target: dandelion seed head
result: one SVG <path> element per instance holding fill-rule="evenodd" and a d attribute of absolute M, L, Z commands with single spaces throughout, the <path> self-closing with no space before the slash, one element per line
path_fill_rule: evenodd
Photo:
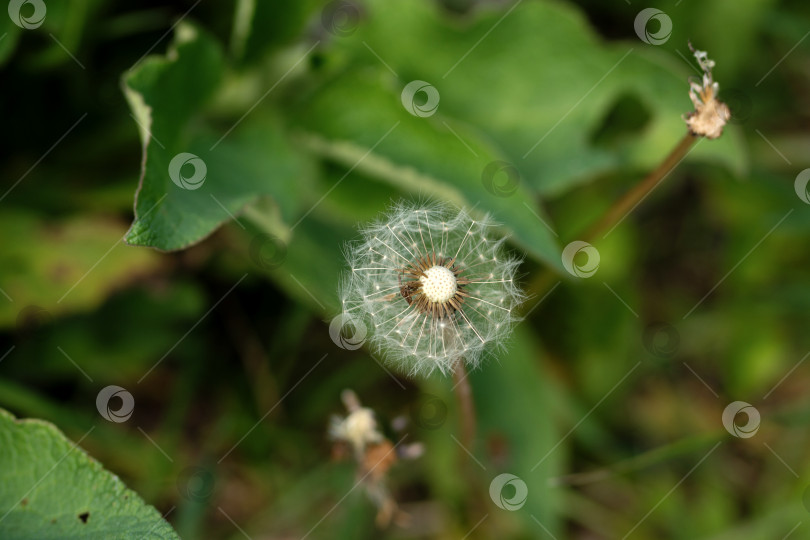
<path fill-rule="evenodd" d="M 424 271 L 424 275 L 419 277 L 422 293 L 426 297 L 428 302 L 435 303 L 444 303 L 450 300 L 456 293 L 458 289 L 458 284 L 454 272 L 443 266 L 435 265 Z"/>
<path fill-rule="evenodd" d="M 413 375 L 427 375 L 437 370 L 446 374 L 451 372 L 456 362 L 463 361 L 474 368 L 489 354 L 503 348 L 517 317 L 514 309 L 525 299 L 514 279 L 520 261 L 504 252 L 504 241 L 489 218 L 473 219 L 466 211 L 438 205 L 400 203 L 394 206 L 379 220 L 361 229 L 361 239 L 347 247 L 346 256 L 351 270 L 340 287 L 344 314 L 364 320 L 374 327 L 368 343 L 398 370 Z"/>

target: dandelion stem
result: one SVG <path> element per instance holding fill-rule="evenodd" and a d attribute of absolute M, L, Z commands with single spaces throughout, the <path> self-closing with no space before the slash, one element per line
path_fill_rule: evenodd
<path fill-rule="evenodd" d="M 625 217 L 678 165 L 696 142 L 698 137 L 687 131 L 686 135 L 682 138 L 678 144 L 660 164 L 622 197 L 611 206 L 598 222 L 591 227 L 581 238 L 586 241 L 594 240 L 596 236 L 610 230 Z"/>
<path fill-rule="evenodd" d="M 461 441 L 465 448 L 472 452 L 476 431 L 476 419 L 471 387 L 469 383 L 467 370 L 462 359 L 456 362 L 453 372 L 454 385 L 453 389 L 456 395 L 461 416 Z"/>

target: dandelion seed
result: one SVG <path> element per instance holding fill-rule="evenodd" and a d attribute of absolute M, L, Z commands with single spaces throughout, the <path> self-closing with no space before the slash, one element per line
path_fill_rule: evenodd
<path fill-rule="evenodd" d="M 395 367 L 410 374 L 431 374 L 435 369 L 447 375 L 460 360 L 475 368 L 486 353 L 502 347 L 517 317 L 515 310 L 524 297 L 514 279 L 520 261 L 504 255 L 504 238 L 494 238 L 493 223 L 489 218 L 474 219 L 465 211 L 454 211 L 442 205 L 415 205 L 401 203 L 394 206 L 383 218 L 361 230 L 363 239 L 347 248 L 347 259 L 351 270 L 342 284 L 341 291 L 344 313 L 375 323 L 369 342 Z"/>
<path fill-rule="evenodd" d="M 691 80 L 689 96 L 696 110 L 683 116 L 691 132 L 695 135 L 713 139 L 720 137 L 726 124 L 731 119 L 731 114 L 727 105 L 717 100 L 719 89 L 718 83 L 713 80 L 712 71 L 716 63 L 709 59 L 705 51 L 696 50 L 689 44 L 699 65 L 703 71 L 703 75 L 701 83 Z"/>

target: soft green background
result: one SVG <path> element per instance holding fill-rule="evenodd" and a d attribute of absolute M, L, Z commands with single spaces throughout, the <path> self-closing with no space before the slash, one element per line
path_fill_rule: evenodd
<path fill-rule="evenodd" d="M 623 538 L 746 539 L 806 537 L 810 510 L 808 445 L 807 334 L 810 207 L 795 195 L 794 178 L 809 165 L 810 10 L 802 1 L 654 2 L 673 21 L 672 35 L 658 47 L 639 40 L 632 23 L 643 5 L 614 2 L 366 0 L 336 12 L 324 2 L 204 1 L 132 6 L 99 0 L 68 3 L 49 2 L 43 26 L 23 31 L 0 12 L 0 157 L 0 406 L 20 417 L 42 417 L 76 440 L 95 427 L 80 445 L 160 512 L 186 538 L 275 538 L 382 538 Z M 457 445 L 458 417 L 450 380 L 393 380 L 365 350 L 341 350 L 328 338 L 346 241 L 355 238 L 357 227 L 400 198 L 443 200 L 496 216 L 515 251 L 525 255 L 522 280 L 533 295 L 509 348 L 470 376 L 480 427 L 474 465 Z M 435 430 L 410 425 L 408 440 L 425 442 L 425 457 L 393 467 L 389 484 L 413 525 L 376 530 L 372 506 L 355 482 L 352 464 L 333 460 L 326 432 L 329 416 L 344 412 L 338 394 L 351 387 L 388 428 L 398 415 L 417 420 L 427 392 L 447 405 L 447 421 Z M 735 116 L 720 140 L 700 142 L 682 163 L 615 231 L 594 240 L 602 261 L 594 278 L 575 280 L 563 271 L 560 251 L 671 150 L 686 131 L 681 115 L 691 110 L 687 78 L 697 75 L 687 44 L 689 40 L 716 61 L 715 77 Z M 526 505 L 515 513 L 501 510 L 488 499 L 488 482 L 504 471 L 520 476 L 530 489 Z M 104 421 L 94 406 L 100 388 L 121 385 L 135 396 L 135 414 L 121 425 Z M 739 399 L 759 409 L 763 424 L 752 439 L 733 438 L 720 423 L 724 407 Z M 168 179 L 168 163 L 181 151 L 203 158 L 208 177 L 198 190 L 181 190 Z M 441 96 L 435 115 L 411 116 L 399 100 L 403 87 L 415 79 L 433 84 Z M 483 172 L 496 159 L 511 163 L 520 177 L 513 190 L 488 189 Z M 665 324 L 678 343 L 666 343 Z"/>

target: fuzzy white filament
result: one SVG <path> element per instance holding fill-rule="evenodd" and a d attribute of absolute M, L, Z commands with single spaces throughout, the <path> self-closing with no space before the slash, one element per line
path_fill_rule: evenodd
<path fill-rule="evenodd" d="M 344 317 L 364 323 L 368 327 L 370 344 L 399 370 L 411 374 L 429 374 L 435 370 L 445 373 L 451 372 L 456 362 L 463 361 L 473 367 L 477 366 L 486 352 L 502 347 L 517 317 L 516 308 L 524 298 L 514 279 L 520 261 L 504 254 L 504 238 L 494 238 L 493 222 L 488 218 L 474 219 L 465 211 L 456 211 L 440 205 L 414 205 L 401 203 L 391 208 L 382 219 L 362 229 L 362 240 L 348 246 L 346 254 L 350 269 L 340 288 Z"/>

